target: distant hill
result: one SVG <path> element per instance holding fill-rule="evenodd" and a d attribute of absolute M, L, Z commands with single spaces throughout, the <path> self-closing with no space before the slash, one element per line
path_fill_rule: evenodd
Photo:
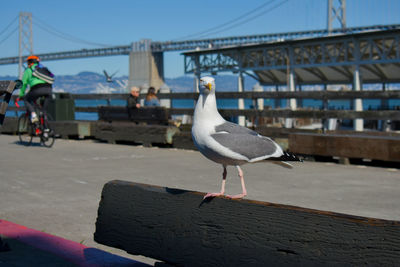
<path fill-rule="evenodd" d="M 115 77 L 112 83 L 107 83 L 103 74 L 85 71 L 79 73 L 76 75 L 56 75 L 55 83 L 53 85 L 54 91 L 59 92 L 82 93 L 88 93 L 103 92 L 108 90 L 112 92 L 119 93 L 126 92 L 126 89 L 128 78 L 127 76 Z M 194 87 L 194 81 L 193 76 L 188 75 L 175 78 L 166 78 L 165 81 L 169 88 L 174 92 L 192 92 Z M 215 77 L 216 79 L 217 90 L 224 91 L 237 91 L 237 76 L 233 75 L 222 75 Z M 256 81 L 249 77 L 245 77 L 245 89 L 250 91 L 256 82 Z M 9 76 L 0 76 L 0 80 L 15 80 L 17 77 Z"/>

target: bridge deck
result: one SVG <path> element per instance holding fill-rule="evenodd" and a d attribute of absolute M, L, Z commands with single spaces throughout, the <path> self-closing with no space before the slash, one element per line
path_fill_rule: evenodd
<path fill-rule="evenodd" d="M 97 244 L 93 240 L 93 236 L 98 206 L 103 185 L 108 181 L 116 179 L 206 192 L 219 190 L 222 168 L 214 163 L 203 158 L 198 152 L 172 149 L 148 148 L 133 146 L 99 143 L 88 140 L 83 141 L 57 140 L 53 148 L 49 149 L 38 146 L 25 147 L 19 144 L 17 136 L 0 135 L 0 175 L 2 182 L 0 189 L 0 218 L 78 242 L 82 241 L 85 246 L 97 247 L 113 253 L 117 251 Z M 266 162 L 243 166 L 248 192 L 248 198 L 258 200 L 363 216 L 394 220 L 400 220 L 400 170 L 357 166 L 306 162 L 297 164 L 292 171 Z M 240 185 L 235 168 L 228 168 L 227 193 L 240 193 Z"/>

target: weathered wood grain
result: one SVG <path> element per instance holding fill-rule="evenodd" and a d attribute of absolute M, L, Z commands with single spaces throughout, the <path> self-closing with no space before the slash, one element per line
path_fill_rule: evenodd
<path fill-rule="evenodd" d="M 4 121 L 3 125 L 0 128 L 1 133 L 12 134 L 16 134 L 17 132 L 17 121 L 18 121 L 17 117 L 6 117 L 5 116 Z"/>
<path fill-rule="evenodd" d="M 189 130 L 180 130 L 178 133 L 173 136 L 173 147 L 175 148 L 184 149 L 197 150 L 197 148 L 194 144 L 193 140 L 192 139 L 191 131 Z"/>
<path fill-rule="evenodd" d="M 131 254 L 139 254 L 158 259 L 177 266 L 311 266 L 332 265 L 336 266 L 383 265 L 393 266 L 400 262 L 400 222 L 360 217 L 250 200 L 232 200 L 224 198 L 215 198 L 209 201 L 203 201 L 203 193 L 147 185 L 121 181 L 111 181 L 104 186 L 99 207 L 94 238 L 96 242 L 125 250 Z"/>
<path fill-rule="evenodd" d="M 94 137 L 100 140 L 104 140 L 110 143 L 114 143 L 118 141 L 125 141 L 144 144 L 146 146 L 150 146 L 154 143 L 161 144 L 172 144 L 174 135 L 179 132 L 178 128 L 174 126 L 158 125 L 136 125 L 135 123 L 127 122 L 115 122 L 111 123 L 98 121 L 99 122 L 94 123 Z"/>
<path fill-rule="evenodd" d="M 57 136 L 61 136 L 63 139 L 76 138 L 82 139 L 87 138 L 93 137 L 94 135 L 94 128 L 95 122 L 93 121 L 82 121 L 74 120 L 72 121 L 51 121 L 50 124 L 52 128 L 55 132 Z"/>

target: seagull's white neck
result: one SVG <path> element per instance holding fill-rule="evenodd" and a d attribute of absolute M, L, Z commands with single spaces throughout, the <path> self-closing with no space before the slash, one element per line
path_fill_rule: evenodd
<path fill-rule="evenodd" d="M 217 109 L 217 107 L 215 93 L 210 92 L 209 94 L 205 94 L 201 93 L 199 96 L 195 109 L 194 114 L 194 124 L 195 124 L 203 120 L 215 125 L 221 124 L 225 121 L 219 113 Z"/>

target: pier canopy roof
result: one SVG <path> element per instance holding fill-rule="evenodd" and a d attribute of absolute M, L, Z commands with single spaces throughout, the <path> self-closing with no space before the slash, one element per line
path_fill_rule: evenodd
<path fill-rule="evenodd" d="M 353 34 L 345 34 L 315 38 L 284 40 L 254 45 L 248 45 L 236 46 L 214 49 L 213 48 L 193 51 L 183 53 L 185 57 L 185 73 L 194 73 L 199 75 L 206 73 L 216 74 L 218 72 L 245 72 L 257 79 L 262 85 L 286 85 L 290 68 L 294 71 L 297 84 L 341 84 L 352 83 L 354 70 L 359 66 L 362 82 L 367 83 L 389 83 L 400 82 L 400 29 L 387 30 L 371 31 Z"/>

